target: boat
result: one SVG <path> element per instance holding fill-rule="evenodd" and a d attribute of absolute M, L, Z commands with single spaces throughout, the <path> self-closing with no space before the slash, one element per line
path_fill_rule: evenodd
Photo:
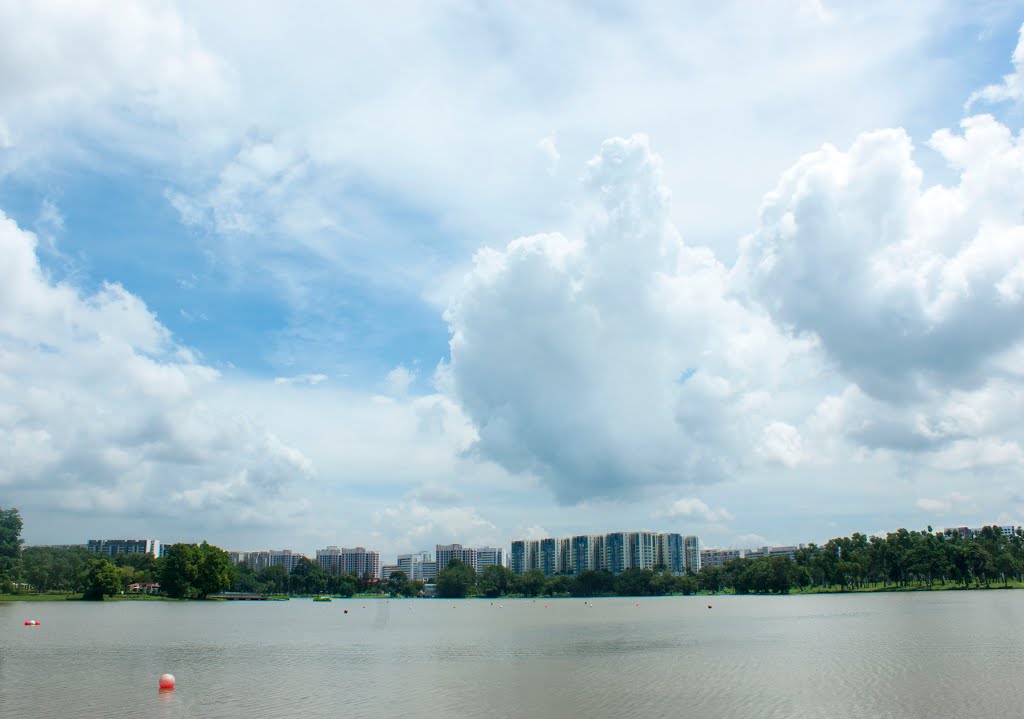
<path fill-rule="evenodd" d="M 327 596 L 318 596 L 314 597 L 313 601 L 318 602 L 328 602 L 332 601 L 331 597 Z"/>

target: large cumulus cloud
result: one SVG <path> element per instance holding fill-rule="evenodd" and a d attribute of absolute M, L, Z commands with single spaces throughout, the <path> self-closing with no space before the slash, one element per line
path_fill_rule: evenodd
<path fill-rule="evenodd" d="M 958 185 L 925 187 L 909 136 L 899 129 L 862 134 L 845 153 L 829 145 L 800 159 L 765 199 L 759 229 L 746 240 L 738 271 L 780 324 L 795 332 L 813 334 L 848 377 L 869 394 L 883 399 L 922 393 L 935 384 L 969 387 L 982 383 L 991 368 L 988 360 L 1020 343 L 1024 329 L 1024 228 L 1019 197 L 1024 196 L 1024 155 L 1021 138 L 988 115 L 964 119 L 961 134 L 945 130 L 935 133 L 929 143 L 959 174 Z"/>
<path fill-rule="evenodd" d="M 784 339 L 765 318 L 726 296 L 727 271 L 708 250 L 684 245 L 669 222 L 670 196 L 661 181 L 661 165 L 643 136 L 608 140 L 588 165 L 584 182 L 594 205 L 585 213 L 588 227 L 578 239 L 549 233 L 516 239 L 502 250 L 484 249 L 476 254 L 473 268 L 446 313 L 452 335 L 450 364 L 443 368 L 449 386 L 479 430 L 478 451 L 514 470 L 531 472 L 545 480 L 563 502 L 619 495 L 644 486 L 714 481 L 733 475 L 741 468 L 766 425 L 764 410 L 797 344 Z"/>
<path fill-rule="evenodd" d="M 198 517 L 229 523 L 258 523 L 304 511 L 304 502 L 292 499 L 286 491 L 292 481 L 310 476 L 312 465 L 301 453 L 279 441 L 274 435 L 240 416 L 219 410 L 207 400 L 219 374 L 178 345 L 142 301 L 118 284 L 105 284 L 91 294 L 69 284 L 50 281 L 37 260 L 34 236 L 0 213 L 0 483 L 6 498 L 26 509 L 57 508 L 79 513 L 146 514 Z"/>

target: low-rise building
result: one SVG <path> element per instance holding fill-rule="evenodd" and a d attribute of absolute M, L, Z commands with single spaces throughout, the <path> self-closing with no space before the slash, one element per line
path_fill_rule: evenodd
<path fill-rule="evenodd" d="M 704 549 L 700 551 L 700 564 L 701 568 L 712 567 L 721 567 L 726 563 L 735 559 L 745 558 L 746 554 L 746 550 L 742 549 Z"/>

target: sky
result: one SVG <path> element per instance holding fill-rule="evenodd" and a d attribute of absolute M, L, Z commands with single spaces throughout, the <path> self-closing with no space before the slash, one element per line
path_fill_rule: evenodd
<path fill-rule="evenodd" d="M 231 550 L 370 546 L 384 559 L 445 543 L 508 546 L 512 539 L 646 529 L 699 535 L 705 546 L 752 547 L 913 528 L 1024 522 L 1024 2 L 768 0 L 764 2 L 436 3 L 246 3 L 0 0 L 0 505 L 19 508 L 29 545 L 126 536 L 210 542 Z"/>

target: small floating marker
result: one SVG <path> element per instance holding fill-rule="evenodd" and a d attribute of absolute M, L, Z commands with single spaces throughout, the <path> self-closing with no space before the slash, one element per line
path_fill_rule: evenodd
<path fill-rule="evenodd" d="M 708 610 L 709 609 L 712 609 L 712 605 L 708 604 L 710 605 L 707 605 Z"/>
<path fill-rule="evenodd" d="M 168 673 L 160 676 L 159 681 L 159 688 L 162 690 L 170 690 L 174 689 L 176 682 L 175 677 Z"/>
<path fill-rule="evenodd" d="M 346 609 L 344 610 L 343 611 L 344 614 L 348 614 L 348 610 Z"/>

